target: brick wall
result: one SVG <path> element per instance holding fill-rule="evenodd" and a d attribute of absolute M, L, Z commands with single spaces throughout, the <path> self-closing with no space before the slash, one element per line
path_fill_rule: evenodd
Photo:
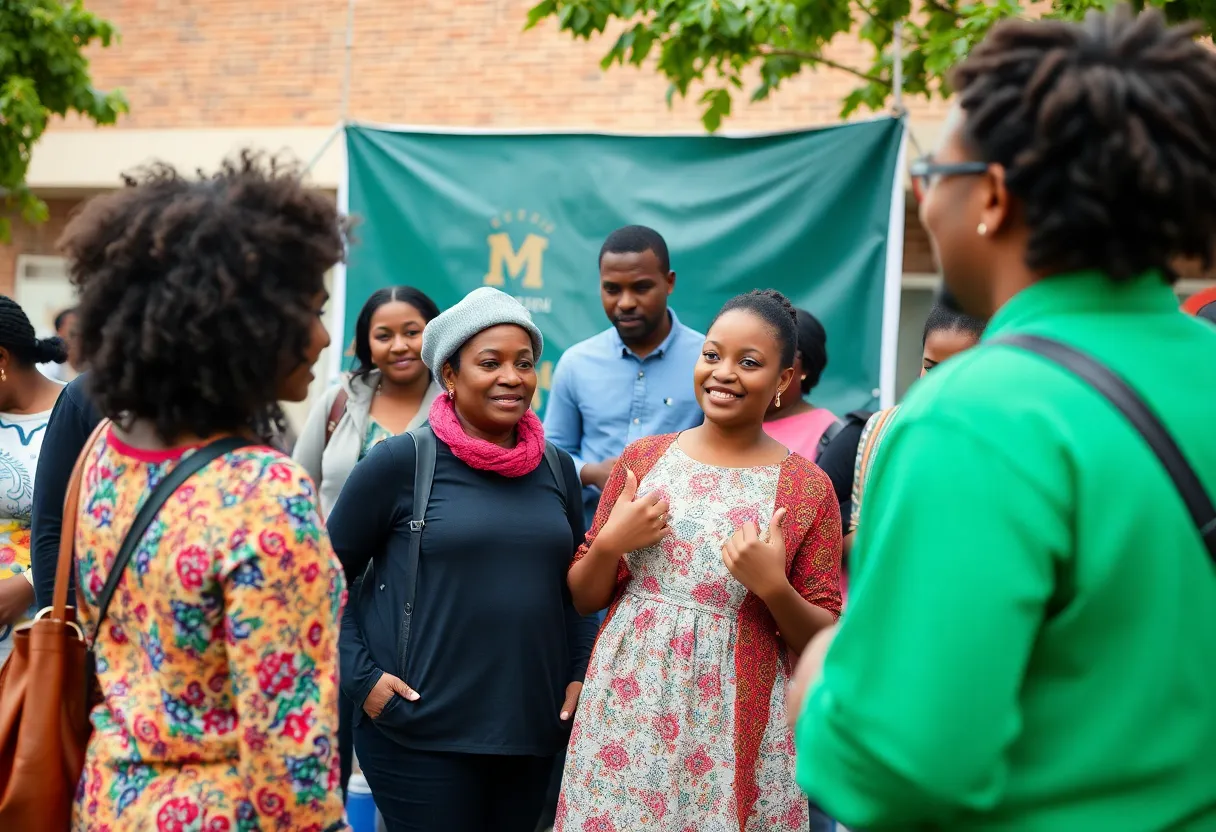
<path fill-rule="evenodd" d="M 35 226 L 30 226 L 15 218 L 13 224 L 12 245 L 0 245 L 0 294 L 12 296 L 14 292 L 17 263 L 19 255 L 57 255 L 54 245 L 79 201 L 75 199 L 47 199 L 50 215 L 48 222 Z"/>
<path fill-rule="evenodd" d="M 696 94 L 669 110 L 665 102 L 666 82 L 652 70 L 618 66 L 603 72 L 598 61 L 612 40 L 607 36 L 583 43 L 558 32 L 552 21 L 528 33 L 521 30 L 533 0 L 356 0 L 350 116 L 367 121 L 485 127 L 584 128 L 633 131 L 700 131 Z M 90 9 L 118 25 L 122 41 L 91 55 L 94 80 L 100 88 L 123 88 L 132 107 L 117 129 L 325 126 L 339 119 L 348 0 L 210 0 L 206 3 L 174 3 L 163 0 L 88 0 Z M 796 79 L 766 103 L 745 104 L 750 90 L 739 96 L 737 113 L 725 124 L 734 129 L 779 129 L 838 122 L 839 100 L 855 85 L 852 76 L 828 69 Z M 11 293 L 18 254 L 50 254 L 74 201 L 54 200 L 49 224 L 35 229 L 16 222 L 13 245 L 0 247 L 0 291 Z M 905 238 L 906 271 L 933 271 L 927 241 L 910 203 Z M 866 58 L 859 43 L 841 44 L 831 57 L 861 66 Z M 944 113 L 943 103 L 914 104 L 913 119 L 939 119 Z M 71 120 L 52 129 L 78 129 L 83 125 Z"/>
<path fill-rule="evenodd" d="M 905 230 L 903 260 L 904 273 L 917 274 L 930 274 L 938 272 L 932 254 L 928 235 L 920 222 L 918 214 L 918 207 L 909 193 L 905 214 Z"/>
<path fill-rule="evenodd" d="M 612 42 L 608 36 L 580 43 L 557 31 L 553 21 L 525 34 L 522 30 L 530 0 L 357 0 L 355 14 L 350 116 L 362 120 L 469 126 L 587 128 L 666 131 L 699 129 L 697 104 L 679 101 L 670 112 L 665 103 L 666 82 L 652 70 L 616 67 L 604 73 L 597 62 Z M 121 124 L 132 128 L 309 125 L 330 125 L 339 119 L 347 7 L 347 0 L 209 0 L 205 3 L 173 3 L 162 0 L 89 0 L 90 9 L 116 23 L 123 36 L 119 45 L 93 53 L 93 78 L 101 88 L 119 87 L 127 93 L 132 111 Z M 744 106 L 727 124 L 738 129 L 787 128 L 838 121 L 839 101 L 854 85 L 851 75 L 824 70 L 796 80 L 768 102 Z M 866 58 L 859 43 L 839 45 L 831 57 L 862 67 Z M 940 102 L 913 107 L 914 118 L 941 118 L 945 107 Z"/>

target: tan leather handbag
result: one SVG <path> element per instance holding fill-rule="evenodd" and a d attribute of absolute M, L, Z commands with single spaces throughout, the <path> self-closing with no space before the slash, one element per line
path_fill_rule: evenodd
<path fill-rule="evenodd" d="M 76 463 L 66 495 L 52 608 L 41 609 L 34 621 L 15 630 L 12 653 L 0 673 L 0 829 L 27 832 L 62 832 L 70 827 L 73 797 L 82 769 L 91 728 L 88 718 L 93 680 L 87 670 L 87 644 L 73 607 L 66 606 L 80 496 L 83 461 L 108 423 L 103 421 L 94 431 Z"/>

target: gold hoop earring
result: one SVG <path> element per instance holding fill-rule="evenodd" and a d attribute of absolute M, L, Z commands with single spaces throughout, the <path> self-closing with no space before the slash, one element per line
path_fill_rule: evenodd
<path fill-rule="evenodd" d="M 988 233 L 988 228 L 986 224 L 981 222 L 977 227 L 977 232 L 980 236 L 984 236 Z"/>

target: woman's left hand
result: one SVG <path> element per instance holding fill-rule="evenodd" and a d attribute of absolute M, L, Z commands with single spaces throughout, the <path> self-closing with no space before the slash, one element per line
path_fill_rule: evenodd
<path fill-rule="evenodd" d="M 569 721 L 573 716 L 577 708 L 583 687 L 583 683 L 579 682 L 571 682 L 567 687 L 560 715 L 561 721 Z"/>
<path fill-rule="evenodd" d="M 765 601 L 789 586 L 786 570 L 787 556 L 782 525 L 786 515 L 786 509 L 780 508 L 774 512 L 766 539 L 761 539 L 756 524 L 751 522 L 746 523 L 731 536 L 722 548 L 723 562 L 732 575 L 750 591 Z"/>
<path fill-rule="evenodd" d="M 806 695 L 811 686 L 817 682 L 822 673 L 823 664 L 828 650 L 835 636 L 838 626 L 834 624 L 821 630 L 815 635 L 802 653 L 794 675 L 788 687 L 786 699 L 786 713 L 788 725 L 793 729 L 801 713 Z"/>

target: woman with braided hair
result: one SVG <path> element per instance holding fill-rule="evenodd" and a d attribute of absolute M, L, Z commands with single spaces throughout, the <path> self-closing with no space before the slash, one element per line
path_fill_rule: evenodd
<path fill-rule="evenodd" d="M 64 362 L 68 353 L 59 338 L 39 339 L 24 310 L 11 298 L 0 295 L 0 666 L 12 651 L 12 631 L 15 626 L 32 616 L 34 599 L 31 566 L 30 523 L 35 473 L 47 423 L 63 385 L 47 378 L 37 369 L 39 364 Z"/>
<path fill-rule="evenodd" d="M 1212 830 L 1216 819 L 1216 566 L 1178 488 L 1142 434 L 1102 393 L 1054 356 L 1071 349 L 1117 375 L 1159 418 L 1209 495 L 1216 495 L 1216 328 L 1179 312 L 1170 265 L 1191 258 L 1211 269 L 1216 222 L 1216 54 L 1154 11 L 1135 16 L 1125 7 L 1110 14 L 1091 13 L 1083 23 L 1010 21 L 999 24 L 952 75 L 958 103 L 936 155 L 915 164 L 921 208 L 949 292 L 964 312 L 990 320 L 980 343 L 917 383 L 890 426 L 867 488 L 865 518 L 857 534 L 849 607 L 837 634 L 823 634 L 804 654 L 790 705 L 797 727 L 798 781 L 822 807 L 851 828 L 945 829 L 1002 832 Z"/>
<path fill-rule="evenodd" d="M 570 592 L 581 612 L 609 609 L 594 650 L 572 734 L 555 832 L 685 832 L 762 832 L 809 829 L 810 807 L 795 785 L 791 733 L 783 718 L 790 660 L 818 631 L 833 624 L 839 612 L 840 516 L 831 482 L 821 470 L 765 433 L 764 422 L 770 403 L 799 394 L 794 369 L 798 340 L 795 311 L 786 298 L 776 291 L 756 291 L 730 299 L 709 328 L 692 380 L 705 423 L 682 433 L 643 439 L 627 447 L 608 478 L 592 529 L 569 571 Z"/>

